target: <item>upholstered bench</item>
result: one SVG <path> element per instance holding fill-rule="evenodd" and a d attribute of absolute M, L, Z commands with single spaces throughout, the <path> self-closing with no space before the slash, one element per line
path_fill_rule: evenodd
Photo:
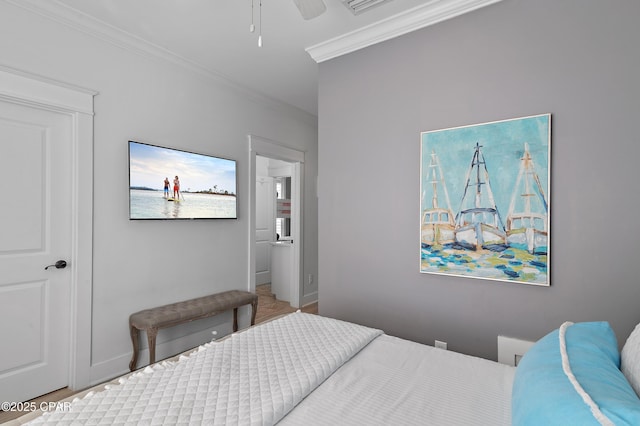
<path fill-rule="evenodd" d="M 144 310 L 130 315 L 129 321 L 131 338 L 133 345 L 133 356 L 129 366 L 131 371 L 136 368 L 139 348 L 139 330 L 146 330 L 149 348 L 150 363 L 155 363 L 155 351 L 156 337 L 159 329 L 170 327 L 180 324 L 217 315 L 233 309 L 233 331 L 238 331 L 237 312 L 239 307 L 248 304 L 252 305 L 251 325 L 255 325 L 255 320 L 258 301 L 258 296 L 253 293 L 237 290 L 233 290 Z"/>

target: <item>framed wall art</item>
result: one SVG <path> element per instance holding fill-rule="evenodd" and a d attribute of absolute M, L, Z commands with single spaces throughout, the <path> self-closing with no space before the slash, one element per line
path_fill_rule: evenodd
<path fill-rule="evenodd" d="M 549 286 L 550 213 L 550 152 L 551 118 L 550 114 L 532 116 L 431 131 L 421 132 L 420 272 Z"/>

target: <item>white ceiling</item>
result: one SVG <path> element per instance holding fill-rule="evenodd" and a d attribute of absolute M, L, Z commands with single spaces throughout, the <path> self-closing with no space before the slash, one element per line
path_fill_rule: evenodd
<path fill-rule="evenodd" d="M 363 28 L 369 28 L 374 24 L 414 9 L 426 6 L 437 6 L 442 3 L 456 3 L 457 7 L 477 8 L 478 0 L 391 0 L 355 17 L 339 0 L 324 0 L 327 7 L 326 13 L 307 22 L 302 18 L 293 0 L 262 0 L 262 29 L 263 47 L 258 47 L 257 36 L 259 29 L 259 0 L 254 0 L 254 21 L 257 33 L 248 32 L 251 21 L 251 0 L 50 0 L 48 13 L 62 13 L 80 25 L 100 26 L 119 33 L 119 37 L 135 41 L 138 46 L 150 44 L 153 49 L 187 62 L 235 84 L 317 115 L 317 96 L 318 64 L 304 49 Z M 31 1 L 34 6 L 42 3 Z M 486 0 L 479 3 L 492 3 Z"/>

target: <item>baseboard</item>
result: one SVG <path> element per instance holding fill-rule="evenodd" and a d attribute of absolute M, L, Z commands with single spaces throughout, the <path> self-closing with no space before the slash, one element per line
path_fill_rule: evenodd
<path fill-rule="evenodd" d="M 302 303 L 302 306 L 305 306 L 318 302 L 318 293 L 316 290 L 315 292 L 307 294 L 306 293 L 303 297 Z"/>
<path fill-rule="evenodd" d="M 156 347 L 156 360 L 159 361 L 173 356 L 213 340 L 224 337 L 232 332 L 232 318 L 230 313 L 226 313 L 219 316 L 181 325 L 159 331 Z M 104 361 L 93 363 L 90 368 L 90 386 L 94 386 L 129 372 L 129 364 L 133 352 L 130 350 L 125 353 Z M 141 346 L 138 356 L 138 369 L 149 364 L 149 351 L 145 333 L 141 331 L 140 342 Z M 239 330 L 249 326 L 249 312 L 239 312 Z M 195 325 L 199 328 L 194 330 Z M 215 336 L 211 333 L 215 331 Z"/>

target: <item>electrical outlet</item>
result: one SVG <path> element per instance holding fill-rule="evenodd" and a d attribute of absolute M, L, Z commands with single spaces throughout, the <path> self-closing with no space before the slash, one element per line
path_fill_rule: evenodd
<path fill-rule="evenodd" d="M 311 285 L 313 282 L 313 274 L 309 274 L 308 277 L 308 285 Z"/>
<path fill-rule="evenodd" d="M 435 347 L 441 349 L 447 350 L 447 342 L 436 340 L 435 341 Z"/>

